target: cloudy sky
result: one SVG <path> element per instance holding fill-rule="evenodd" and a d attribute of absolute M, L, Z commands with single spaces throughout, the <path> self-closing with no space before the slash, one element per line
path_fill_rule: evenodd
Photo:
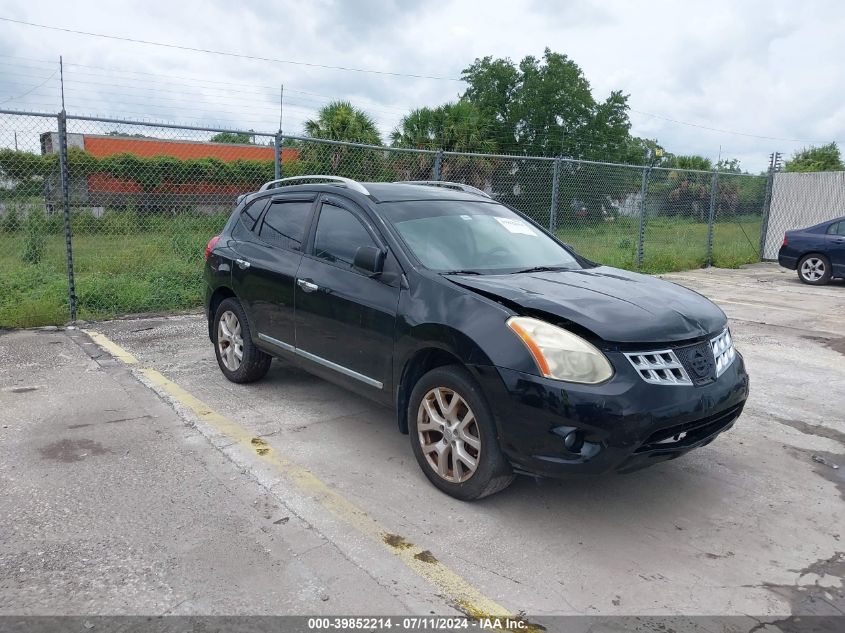
<path fill-rule="evenodd" d="M 284 131 L 301 133 L 303 122 L 330 99 L 345 98 L 371 113 L 386 136 L 408 109 L 456 99 L 465 87 L 456 77 L 476 58 L 488 55 L 519 60 L 526 55 L 541 56 L 545 46 L 569 56 L 582 67 L 598 100 L 617 88 L 629 94 L 634 134 L 657 139 L 671 152 L 740 158 L 743 168 L 754 171 L 764 169 L 771 150 L 790 153 L 810 143 L 845 142 L 845 1 L 635 2 L 608 0 L 573 2 L 499 0 L 440 2 L 426 0 L 202 1 L 119 1 L 0 0 L 0 18 L 127 38 L 235 53 L 265 60 L 197 52 L 57 31 L 0 21 L 0 108 L 56 112 L 59 102 L 57 56 L 64 56 L 66 108 L 72 113 L 273 131 L 278 125 L 279 84 L 285 85 Z M 319 65 L 374 70 L 385 74 L 324 68 Z M 9 129 L 0 129 L 0 145 L 9 145 Z"/>

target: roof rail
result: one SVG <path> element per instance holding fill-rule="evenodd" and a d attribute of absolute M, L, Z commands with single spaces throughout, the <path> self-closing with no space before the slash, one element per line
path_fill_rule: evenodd
<path fill-rule="evenodd" d="M 270 181 L 265 183 L 260 187 L 259 191 L 265 191 L 278 186 L 282 183 L 293 184 L 291 181 L 313 180 L 322 180 L 331 181 L 327 184 L 335 183 L 344 185 L 350 189 L 366 195 L 370 195 L 369 191 L 359 182 L 355 180 L 343 177 L 328 175 L 305 175 L 303 176 L 288 177 Z"/>
<path fill-rule="evenodd" d="M 488 198 L 492 198 L 489 194 L 482 190 L 466 184 L 446 181 L 400 181 L 395 184 L 414 184 L 428 186 L 434 186 L 458 190 L 465 192 L 483 196 Z"/>

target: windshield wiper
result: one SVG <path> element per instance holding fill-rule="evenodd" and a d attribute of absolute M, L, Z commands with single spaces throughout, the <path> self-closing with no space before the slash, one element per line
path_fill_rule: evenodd
<path fill-rule="evenodd" d="M 454 270 L 450 271 L 444 271 L 440 274 L 447 275 L 481 275 L 480 271 L 472 270 Z"/>
<path fill-rule="evenodd" d="M 564 270 L 568 270 L 569 268 L 565 266 L 538 266 L 534 267 L 515 271 L 509 274 L 529 273 L 536 272 L 548 272 Z"/>

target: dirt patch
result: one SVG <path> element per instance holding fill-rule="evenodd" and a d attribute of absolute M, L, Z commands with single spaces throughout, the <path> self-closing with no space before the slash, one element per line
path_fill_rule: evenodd
<path fill-rule="evenodd" d="M 409 542 L 399 535 L 391 533 L 385 533 L 383 536 L 384 543 L 395 549 L 404 550 L 412 548 L 413 544 Z"/>
<path fill-rule="evenodd" d="M 438 562 L 437 558 L 428 550 L 424 550 L 415 555 L 414 558 L 423 562 L 433 564 Z"/>
<path fill-rule="evenodd" d="M 99 443 L 89 439 L 71 440 L 65 439 L 50 444 L 40 449 L 43 458 L 68 463 L 82 461 L 87 457 L 108 454 L 110 451 Z"/>
<path fill-rule="evenodd" d="M 270 448 L 267 442 L 261 438 L 255 437 L 251 439 L 251 443 L 255 450 L 258 455 L 262 456 L 266 455 L 270 452 Z"/>

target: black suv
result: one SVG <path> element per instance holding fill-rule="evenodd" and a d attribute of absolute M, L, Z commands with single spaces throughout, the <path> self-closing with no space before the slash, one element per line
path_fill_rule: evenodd
<path fill-rule="evenodd" d="M 250 382 L 264 377 L 275 355 L 395 409 L 399 431 L 410 434 L 414 454 L 429 481 L 446 493 L 467 501 L 506 488 L 516 472 L 547 476 L 632 470 L 674 457 L 708 443 L 731 426 L 740 414 L 748 394 L 748 379 L 741 356 L 734 348 L 724 312 L 701 295 L 660 279 L 603 266 L 586 260 L 526 216 L 499 203 L 480 190 L 456 183 L 362 183 L 327 175 L 275 180 L 241 199 L 222 233 L 210 241 L 206 250 L 206 304 L 210 335 L 222 373 L 233 382 Z"/>

